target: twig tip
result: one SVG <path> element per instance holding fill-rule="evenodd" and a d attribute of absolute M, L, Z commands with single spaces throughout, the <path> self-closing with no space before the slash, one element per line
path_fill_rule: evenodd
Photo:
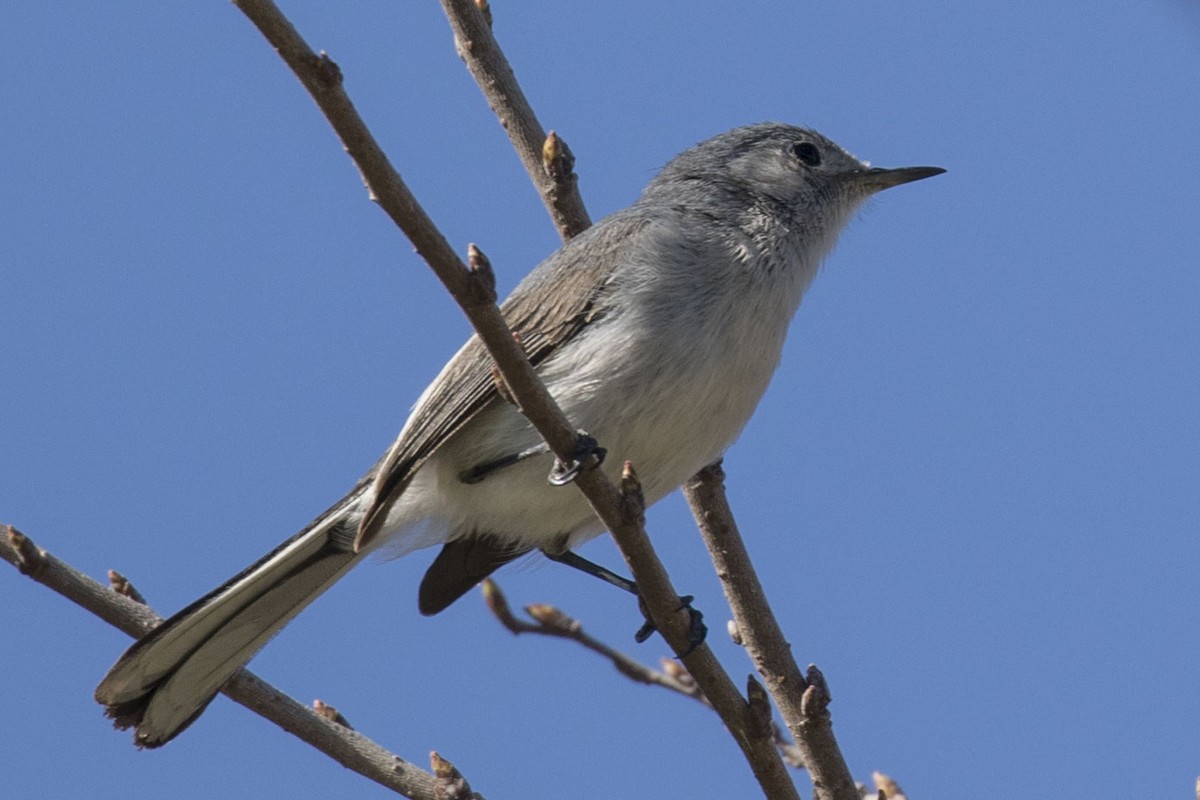
<path fill-rule="evenodd" d="M 481 592 L 485 603 L 493 615 L 507 628 L 514 633 L 519 633 L 518 623 L 512 613 L 507 600 L 497 583 L 492 578 L 486 578 L 480 585 Z"/>

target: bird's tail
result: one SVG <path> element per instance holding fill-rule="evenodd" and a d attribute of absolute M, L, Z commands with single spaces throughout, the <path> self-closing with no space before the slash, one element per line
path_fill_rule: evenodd
<path fill-rule="evenodd" d="M 357 516 L 351 513 L 358 489 L 289 540 L 215 590 L 169 618 L 127 650 L 98 685 L 95 696 L 119 729 L 135 727 L 134 742 L 140 747 L 159 747 L 174 738 L 199 716 L 227 680 L 299 612 L 337 580 L 362 557 L 352 547 L 357 531 Z"/>

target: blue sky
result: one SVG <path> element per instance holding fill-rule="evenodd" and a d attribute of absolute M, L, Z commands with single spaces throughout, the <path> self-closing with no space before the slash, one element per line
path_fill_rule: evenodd
<path fill-rule="evenodd" d="M 914 797 L 1188 796 L 1200 768 L 1196 745 L 1200 536 L 1200 294 L 1199 136 L 1200 11 L 1194 2 L 1023 4 L 829 2 L 545 3 L 496 3 L 496 31 L 544 124 L 567 138 L 594 218 L 627 205 L 669 156 L 723 129 L 768 118 L 814 126 L 873 164 L 941 164 L 949 174 L 884 193 L 847 231 L 795 318 L 780 374 L 726 464 L 734 507 L 798 660 L 819 663 L 833 686 L 835 729 L 856 778 L 887 771 Z M 6 331 L 0 338 L 0 517 L 89 574 L 124 571 L 163 613 L 179 608 L 282 540 L 337 498 L 390 443 L 419 392 L 468 333 L 465 321 L 402 237 L 367 199 L 355 171 L 299 84 L 231 4 L 15 3 L 0 34 L 4 113 L 0 118 L 0 294 Z M 383 745 L 420 764 L 436 748 L 489 797 L 749 797 L 757 789 L 715 716 L 667 693 L 632 684 L 576 646 L 505 633 L 472 595 L 433 620 L 417 615 L 414 590 L 430 553 L 363 566 L 308 610 L 253 662 L 255 671 L 304 702 L 320 696 Z M 1 575 L 4 779 L 9 797 L 386 795 L 225 699 L 163 751 L 138 753 L 103 720 L 90 692 L 128 639 L 11 571 Z M 306 38 L 341 64 L 349 91 L 402 173 L 455 246 L 480 243 L 508 289 L 558 242 L 501 129 L 457 57 L 437 3 L 283 3 Z M 639 617 L 626 598 L 552 564 L 532 564 L 500 574 L 512 603 L 555 602 L 601 637 L 655 663 L 666 647 L 630 641 Z M 672 496 L 653 509 L 648 525 L 674 580 L 714 622 L 712 644 L 736 677 L 751 666 L 723 634 L 724 602 L 681 499 Z M 620 562 L 606 537 L 583 550 L 599 561 Z"/>

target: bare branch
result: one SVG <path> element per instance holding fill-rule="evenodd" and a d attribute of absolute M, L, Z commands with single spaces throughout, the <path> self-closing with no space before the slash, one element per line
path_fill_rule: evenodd
<path fill-rule="evenodd" d="M 457 49 L 508 133 L 534 184 L 538 187 L 565 239 L 587 226 L 585 210 L 582 227 L 576 229 L 565 226 L 556 212 L 555 195 L 546 189 L 545 176 L 560 186 L 568 176 L 572 193 L 577 195 L 573 172 L 574 158 L 569 149 L 552 130 L 544 141 L 540 166 L 533 157 L 533 149 L 542 130 L 492 32 L 492 14 L 486 2 L 478 6 L 471 0 L 440 0 L 455 33 Z M 713 553 L 725 551 L 725 531 L 732 534 L 731 550 L 741 553 L 753 580 L 751 590 L 759 602 L 743 605 L 743 610 L 756 609 L 752 616 L 734 614 L 740 625 L 752 628 L 761 616 L 768 629 L 751 637 L 753 642 L 782 644 L 781 651 L 759 651 L 763 662 L 755 661 L 762 674 L 791 675 L 791 682 L 778 678 L 770 689 L 780 707 L 786 683 L 795 689 L 791 706 L 796 707 L 806 686 L 759 586 L 721 486 L 719 496 L 712 492 L 688 493 L 698 522 L 709 515 L 722 523 L 712 537 L 705 537 Z M 786 742 L 785 758 L 791 763 L 805 763 L 811 753 L 800 754 L 820 744 L 828 761 L 824 769 L 813 773 L 819 799 L 824 786 L 830 786 L 830 797 L 851 797 L 844 792 L 854 785 L 834 737 L 825 711 L 823 733 L 806 747 Z M 804 721 L 787 722 L 794 735 Z M 629 553 L 625 555 L 635 575 L 639 574 Z M 613 533 L 624 554 L 626 546 L 621 537 Z M 707 483 L 701 472 L 691 482 Z M 817 692 L 809 695 L 815 713 Z M 727 598 L 731 581 L 725 581 Z"/>
<path fill-rule="evenodd" d="M 120 595 L 41 549 L 27 536 L 11 526 L 3 526 L 4 536 L 0 538 L 0 558 L 14 565 L 19 571 L 94 614 L 131 637 L 139 638 L 158 624 L 162 619 L 147 606 Z"/>
<path fill-rule="evenodd" d="M 364 736 L 319 715 L 243 668 L 222 688 L 222 693 L 306 742 L 348 768 L 389 789 L 414 800 L 441 800 L 437 793 L 438 779 L 433 775 L 400 758 Z M 104 586 L 38 547 L 26 536 L 10 526 L 5 526 L 5 535 L 0 538 L 0 558 L 16 566 L 20 571 L 134 638 L 138 638 L 154 628 L 162 619 L 147 606 Z"/>
<path fill-rule="evenodd" d="M 234 0 L 236 4 L 256 26 L 306 87 L 358 168 L 370 195 L 399 227 L 456 300 L 490 352 L 513 395 L 560 460 L 569 461 L 576 444 L 576 432 L 546 392 L 503 319 L 490 293 L 479 284 L 488 280 L 478 271 L 468 270 L 397 173 L 343 89 L 340 68 L 325 54 L 318 55 L 310 48 L 271 0 Z"/>
<path fill-rule="evenodd" d="M 643 664 L 624 653 L 585 633 L 581 622 L 549 604 L 527 605 L 525 610 L 536 621 L 531 623 L 516 617 L 497 583 L 489 577 L 480 586 L 486 604 L 502 625 L 516 635 L 527 633 L 574 641 L 609 660 L 619 672 L 637 683 L 658 686 L 698 702 L 711 710 L 712 706 L 684 666 L 671 659 L 663 658 L 660 671 Z M 803 758 L 796 746 L 770 717 L 770 711 L 768 706 L 766 711 L 770 734 L 786 765 L 799 769 L 805 769 Z"/>
<path fill-rule="evenodd" d="M 755 735 L 749 719 L 749 706 L 707 645 L 694 646 L 690 639 L 690 615 L 680 606 L 678 593 L 674 589 L 644 530 L 644 504 L 636 477 L 627 463 L 622 483 L 623 511 L 631 518 L 627 524 L 613 525 L 602 515 L 637 582 L 639 591 L 659 630 L 696 681 L 738 744 L 768 797 L 775 798 L 799 798 L 771 737 Z M 600 472 L 594 470 L 581 474 L 579 482 Z"/>
<path fill-rule="evenodd" d="M 536 621 L 531 623 L 520 619 L 514 615 L 498 585 L 491 579 L 486 579 L 481 586 L 484 599 L 488 607 L 504 627 L 516 635 L 527 633 L 571 640 L 609 660 L 618 671 L 635 682 L 650 685 L 657 685 L 711 707 L 701 691 L 681 667 L 675 675 L 651 668 L 586 633 L 579 621 L 565 614 L 555 607 L 545 604 L 527 606 L 526 611 Z"/>
<path fill-rule="evenodd" d="M 572 462 L 577 434 L 542 384 L 493 303 L 482 302 L 484 294 L 470 285 L 479 278 L 464 266 L 393 169 L 342 88 L 341 72 L 327 56 L 314 53 L 270 0 L 235 0 L 304 84 L 337 133 L 362 174 L 372 196 L 405 233 L 463 309 L 492 356 L 514 400 L 563 464 Z M 708 647 L 690 642 L 691 621 L 645 533 L 640 488 L 629 469 L 620 493 L 601 469 L 584 469 L 574 481 L 617 542 L 635 578 L 652 619 L 674 651 L 679 654 L 737 742 L 767 796 L 777 798 L 800 797 L 771 739 L 752 735 L 747 723 L 748 705 Z"/>
<path fill-rule="evenodd" d="M 506 57 L 492 34 L 490 14 L 478 7 L 473 0 L 440 0 L 455 35 L 457 49 L 507 133 L 526 170 L 564 240 L 571 238 L 591 225 L 591 221 L 578 190 L 577 178 L 572 168 L 573 160 L 565 143 L 552 131 L 548 137 L 522 90 Z"/>
<path fill-rule="evenodd" d="M 684 492 L 715 566 L 734 616 L 738 637 L 764 680 L 810 771 L 816 800 L 858 800 L 859 794 L 834 737 L 828 707 L 830 696 L 821 672 L 811 665 L 806 676 L 802 675 L 768 602 L 730 510 L 724 488 L 724 472 L 719 461 L 702 470 L 685 484 Z"/>

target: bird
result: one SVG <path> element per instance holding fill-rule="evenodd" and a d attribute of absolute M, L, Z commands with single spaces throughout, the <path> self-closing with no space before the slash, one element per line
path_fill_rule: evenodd
<path fill-rule="evenodd" d="M 739 127 L 705 140 L 668 161 L 635 201 L 566 242 L 522 280 L 500 308 L 548 390 L 590 447 L 587 462 L 617 478 L 625 461 L 636 465 L 647 504 L 657 501 L 725 453 L 749 420 L 778 366 L 788 327 L 824 259 L 857 209 L 878 191 L 943 173 L 942 167 L 874 168 L 815 131 L 774 121 Z M 133 644 L 110 669 L 94 693 L 118 729 L 133 728 L 136 746 L 155 749 L 173 739 L 197 719 L 228 679 L 305 607 L 365 557 L 386 544 L 393 556 L 441 545 L 419 586 L 418 609 L 425 616 L 439 613 L 502 565 L 535 550 L 560 560 L 605 530 L 580 492 L 557 485 L 571 478 L 494 380 L 491 361 L 478 336 L 471 336 L 418 398 L 394 444 L 344 496 L 303 529 L 225 583 L 191 603 Z"/>

